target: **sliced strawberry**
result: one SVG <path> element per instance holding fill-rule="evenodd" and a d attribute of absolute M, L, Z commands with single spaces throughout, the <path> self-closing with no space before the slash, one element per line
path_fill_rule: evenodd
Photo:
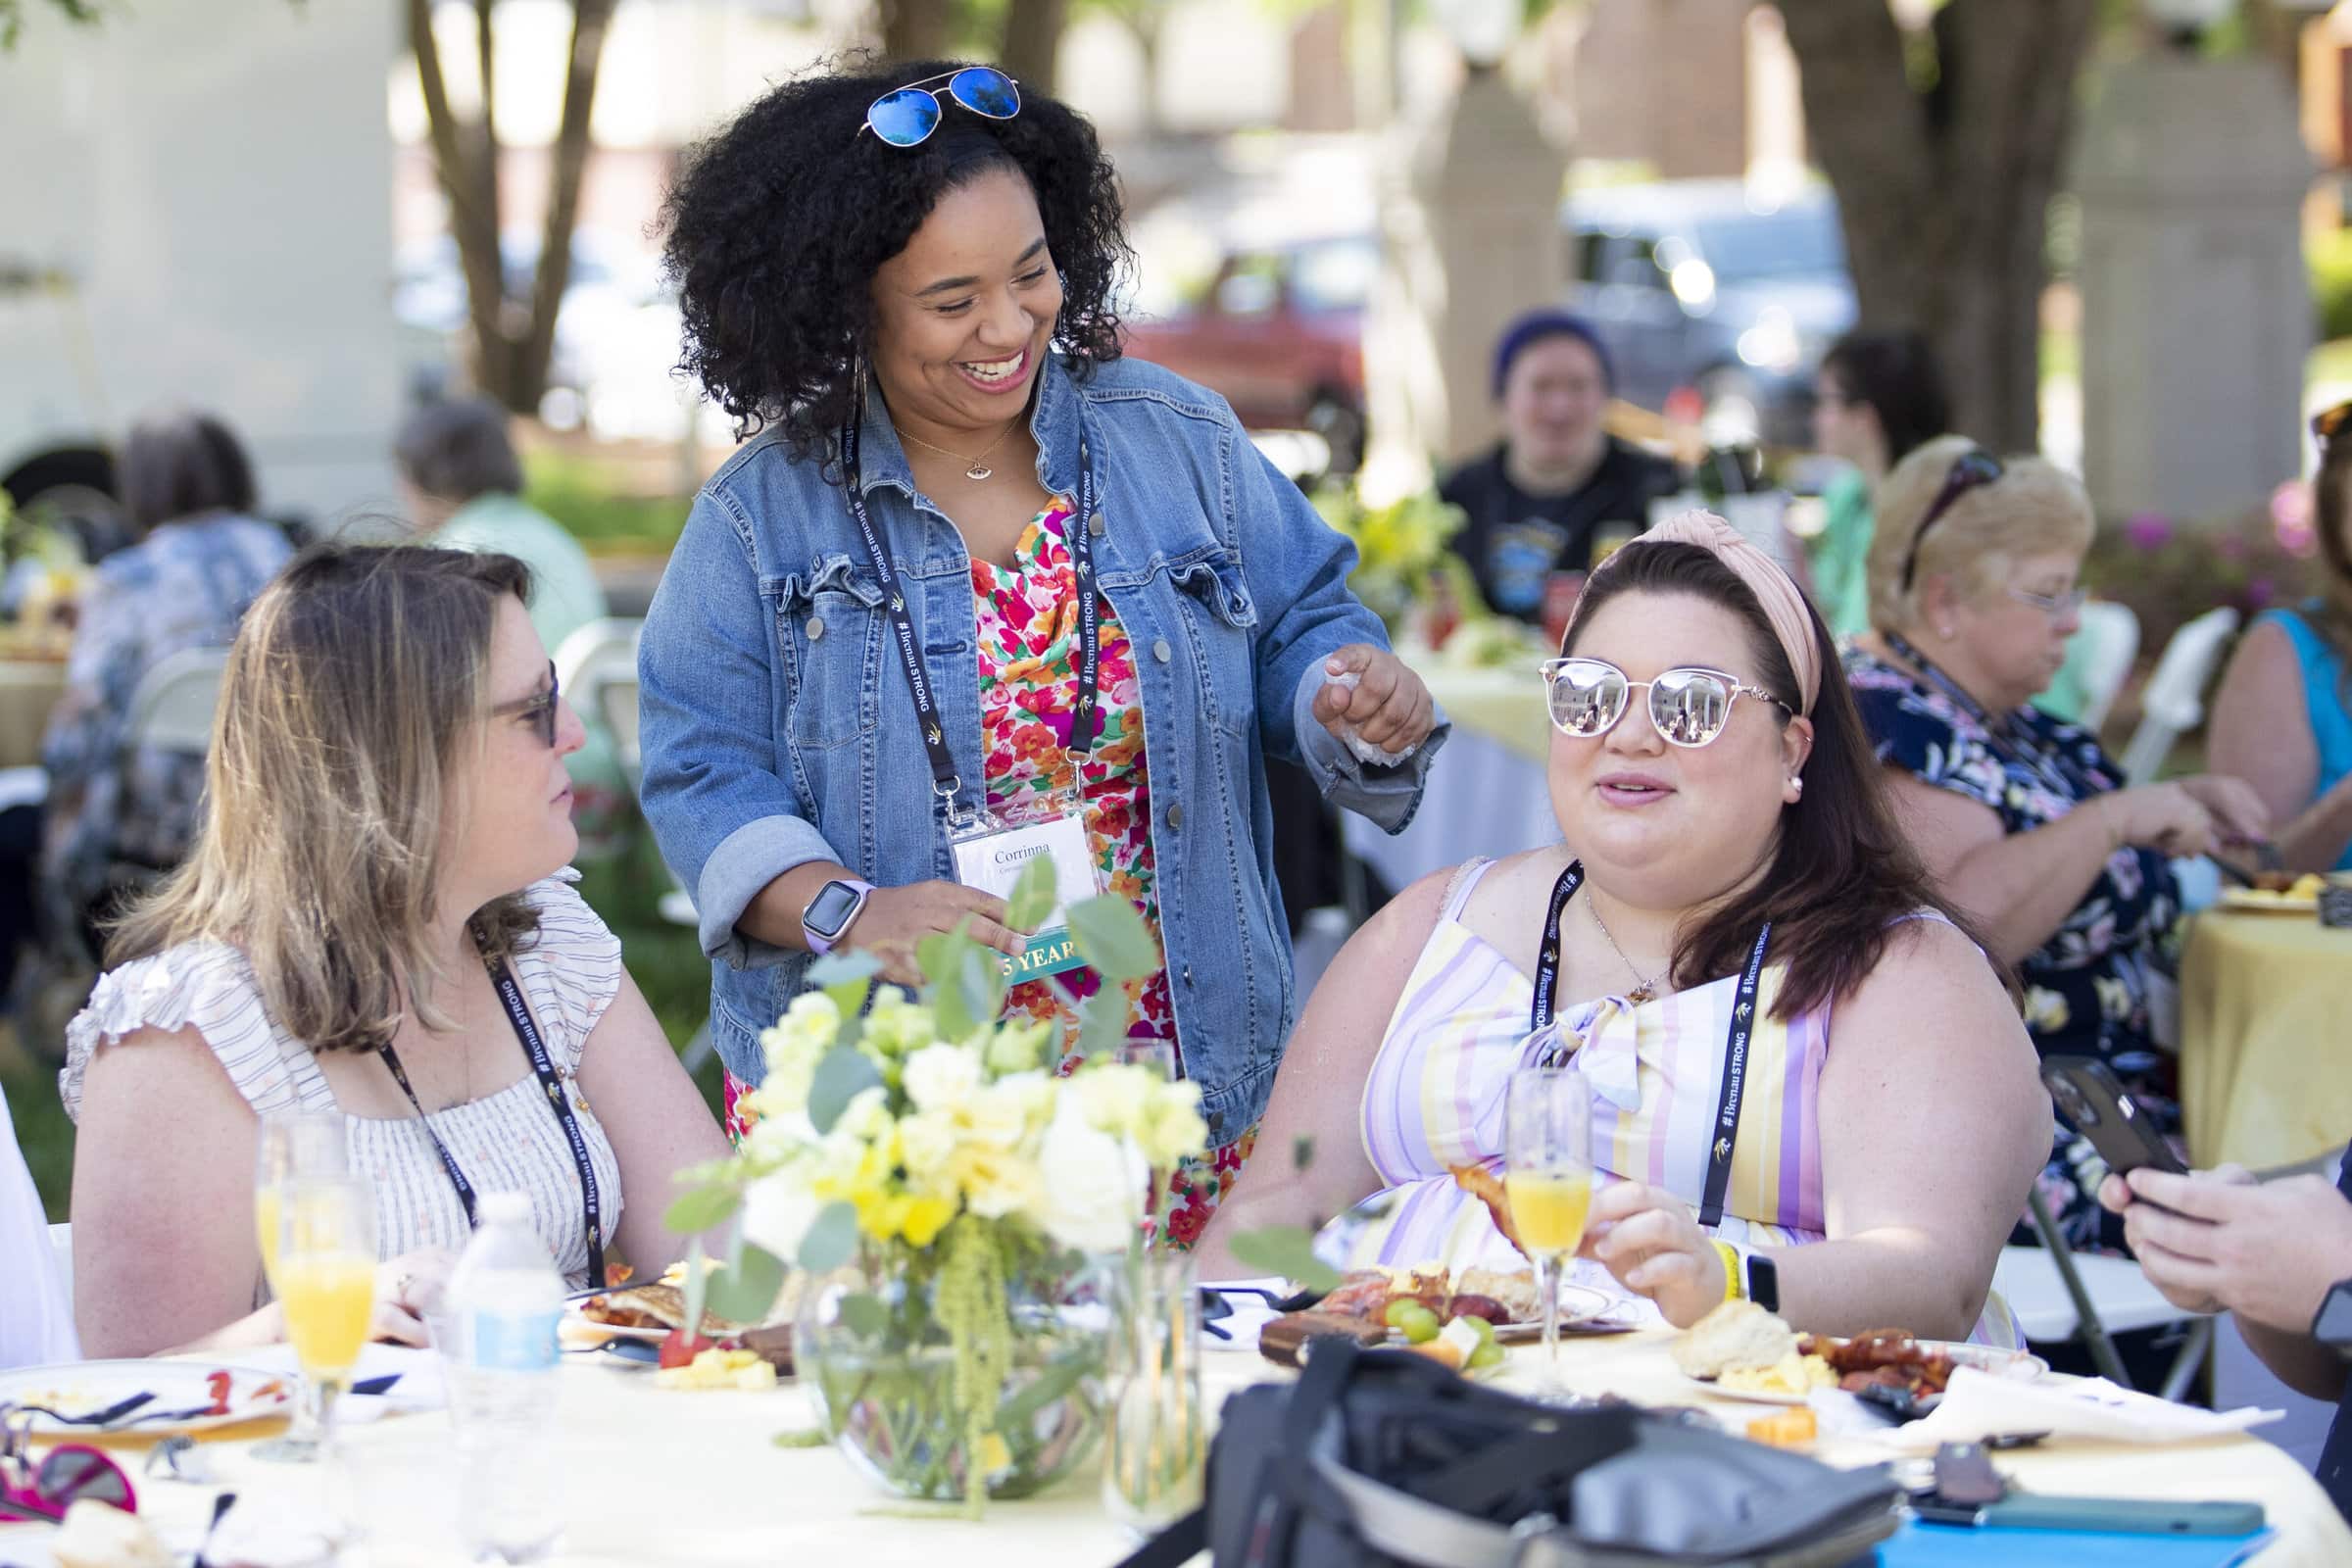
<path fill-rule="evenodd" d="M 672 1329 L 660 1344 L 658 1366 L 662 1370 L 688 1366 L 702 1350 L 717 1348 L 715 1342 L 706 1337 L 690 1336 L 682 1329 Z"/>

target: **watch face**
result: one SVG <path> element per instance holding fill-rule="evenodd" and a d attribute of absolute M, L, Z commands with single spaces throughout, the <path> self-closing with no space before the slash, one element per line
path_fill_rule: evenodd
<path fill-rule="evenodd" d="M 2326 1298 L 2313 1325 L 2313 1337 L 2322 1343 L 2339 1348 L 2352 1348 L 2352 1280 L 2335 1284 Z"/>
<path fill-rule="evenodd" d="M 1778 1311 L 1777 1263 L 1771 1257 L 1750 1253 L 1746 1259 L 1748 1296 L 1752 1301 L 1770 1311 Z"/>
<path fill-rule="evenodd" d="M 858 900 L 858 890 L 848 884 L 836 881 L 827 884 L 804 912 L 804 925 L 828 941 L 841 933 Z"/>

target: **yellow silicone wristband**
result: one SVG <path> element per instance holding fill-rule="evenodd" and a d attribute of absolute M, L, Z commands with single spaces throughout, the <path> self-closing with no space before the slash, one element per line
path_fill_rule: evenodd
<path fill-rule="evenodd" d="M 1741 1299 L 1744 1295 L 1740 1251 L 1730 1243 L 1716 1238 L 1712 1243 L 1721 1257 L 1726 1274 L 1725 1300 Z"/>

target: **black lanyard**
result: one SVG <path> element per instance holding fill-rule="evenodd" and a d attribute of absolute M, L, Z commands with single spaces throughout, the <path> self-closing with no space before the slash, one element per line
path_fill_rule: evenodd
<path fill-rule="evenodd" d="M 934 781 L 934 790 L 954 818 L 962 783 L 944 736 L 944 728 L 896 570 L 861 495 L 858 455 L 859 429 L 855 418 L 845 424 L 840 438 L 846 502 L 860 533 L 871 567 L 882 588 L 895 642 L 915 708 Z M 1091 749 L 1096 731 L 1100 611 L 1091 552 L 1091 529 L 1096 514 L 1096 486 L 1082 428 L 1080 442 L 1077 510 L 1063 529 L 1079 596 L 1077 692 L 1072 715 L 1070 752 L 1081 757 Z"/>
<path fill-rule="evenodd" d="M 1752 1032 L 1757 992 L 1771 928 L 1768 921 L 1758 934 L 1737 991 L 1726 1045 L 1720 1097 L 1698 1222 L 1711 1230 L 1722 1218 L 1743 1094 L 1746 1059 Z M 1530 1034 L 1540 1033 L 1551 1026 L 1558 970 L 1560 919 L 1566 905 L 1585 879 L 1581 860 L 1572 860 L 1554 883 L 1544 923 L 1529 1021 Z"/>
<path fill-rule="evenodd" d="M 2075 767 L 2065 756 L 2051 753 L 2023 731 L 2013 718 L 1995 719 L 1960 686 L 1897 633 L 1883 633 L 1889 649 L 1914 665 L 1928 682 L 1979 723 L 1995 749 L 2001 749 L 2039 774 L 2043 784 L 2075 801 L 2105 792 L 2107 788 Z"/>
<path fill-rule="evenodd" d="M 581 1185 L 590 1286 L 601 1286 L 605 1281 L 600 1190 L 585 1137 L 565 1090 L 508 965 L 503 959 L 485 959 L 490 977 L 570 1148 Z M 423 1107 L 390 1042 L 378 1047 L 380 1056 L 419 1117 L 464 1210 L 469 1231 L 478 1226 L 476 1193 Z"/>

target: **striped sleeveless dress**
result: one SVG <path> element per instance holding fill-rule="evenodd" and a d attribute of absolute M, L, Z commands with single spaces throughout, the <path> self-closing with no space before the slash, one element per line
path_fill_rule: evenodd
<path fill-rule="evenodd" d="M 1364 1089 L 1360 1123 L 1365 1151 L 1393 1202 L 1379 1219 L 1327 1227 L 1322 1249 L 1348 1264 L 1515 1266 L 1521 1261 L 1479 1201 L 1454 1184 L 1447 1165 L 1478 1163 L 1499 1174 L 1503 1165 L 1505 1094 L 1511 1072 L 1545 1055 L 1556 1039 L 1570 1051 L 1565 1060 L 1592 1086 L 1592 1160 L 1597 1188 L 1630 1178 L 1675 1193 L 1695 1208 L 1703 1190 L 1737 974 L 1637 1004 L 1613 995 L 1565 1008 L 1550 1031 L 1528 1033 L 1534 983 L 1460 918 L 1492 861 L 1477 861 L 1457 881 L 1395 1008 Z M 1719 1239 L 1751 1245 L 1799 1246 L 1826 1240 L 1817 1094 L 1832 1017 L 1827 1005 L 1782 1019 L 1772 1015 L 1786 966 L 1768 963 L 1759 980 L 1757 1008 Z M 2004 1303 L 1991 1297 L 1972 1338 L 2005 1347 L 2022 1343 Z M 1624 1295 L 1597 1263 L 1579 1258 L 1563 1276 Z"/>

